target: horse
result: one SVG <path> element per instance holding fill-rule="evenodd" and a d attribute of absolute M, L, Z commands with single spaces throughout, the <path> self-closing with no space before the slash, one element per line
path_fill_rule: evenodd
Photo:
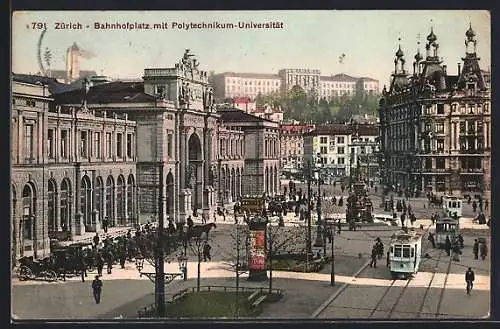
<path fill-rule="evenodd" d="M 199 225 L 195 225 L 189 230 L 188 235 L 188 239 L 193 238 L 191 237 L 200 238 L 204 232 L 205 234 L 206 232 L 206 237 L 208 240 L 208 235 L 210 231 L 212 228 L 216 228 L 216 224 L 214 223 L 207 223 L 209 224 Z"/>

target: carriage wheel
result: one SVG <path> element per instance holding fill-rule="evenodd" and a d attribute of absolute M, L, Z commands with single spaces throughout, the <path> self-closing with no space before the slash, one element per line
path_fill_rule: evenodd
<path fill-rule="evenodd" d="M 32 279 L 33 278 L 33 274 L 31 270 L 26 266 L 21 266 L 19 270 L 18 275 L 19 279 L 23 281 L 26 280 Z"/>
<path fill-rule="evenodd" d="M 41 273 L 41 275 L 44 279 L 45 280 L 50 282 L 57 281 L 57 277 L 56 273 L 52 270 L 48 270 Z"/>

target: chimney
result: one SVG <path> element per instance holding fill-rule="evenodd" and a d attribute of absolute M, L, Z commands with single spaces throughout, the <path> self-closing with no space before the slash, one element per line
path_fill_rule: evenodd
<path fill-rule="evenodd" d="M 460 75 L 461 71 L 461 63 L 458 63 L 458 75 Z"/>

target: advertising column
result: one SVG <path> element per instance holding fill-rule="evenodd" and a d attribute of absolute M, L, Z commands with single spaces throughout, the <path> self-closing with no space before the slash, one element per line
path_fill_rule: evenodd
<path fill-rule="evenodd" d="M 267 280 L 266 259 L 266 236 L 267 218 L 258 216 L 250 219 L 249 223 L 250 239 L 250 245 L 248 257 L 249 271 L 248 281 L 262 281 Z"/>

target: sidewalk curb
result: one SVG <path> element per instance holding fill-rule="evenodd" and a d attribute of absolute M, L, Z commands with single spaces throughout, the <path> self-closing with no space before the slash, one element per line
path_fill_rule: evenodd
<path fill-rule="evenodd" d="M 334 300 L 349 286 L 349 282 L 347 282 L 343 284 L 341 288 L 334 293 L 324 302 L 312 313 L 311 318 L 317 318 L 318 315 L 325 309 L 326 309 L 329 304 Z M 355 278 L 364 270 L 368 267 L 371 261 L 367 261 L 357 272 L 352 275 L 353 278 Z"/>

